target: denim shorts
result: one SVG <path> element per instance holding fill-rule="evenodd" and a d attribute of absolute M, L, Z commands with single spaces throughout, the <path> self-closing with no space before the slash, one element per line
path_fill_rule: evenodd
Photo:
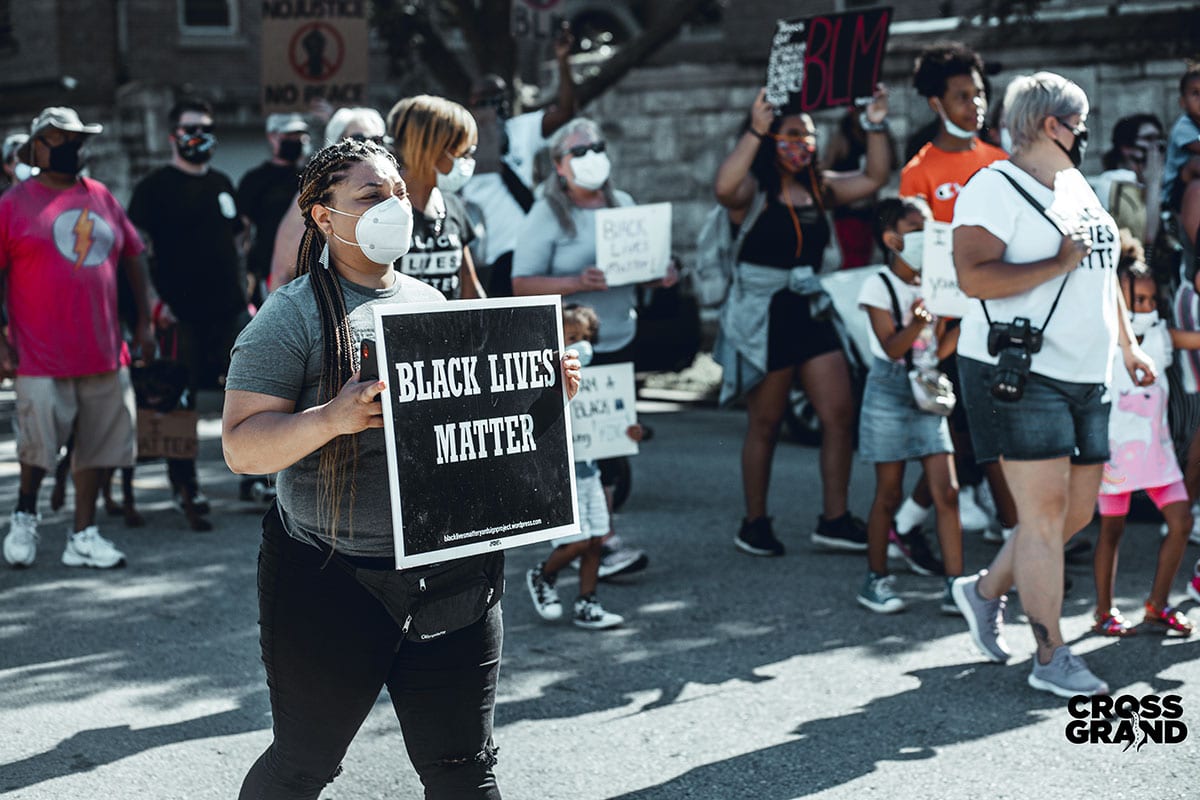
<path fill-rule="evenodd" d="M 891 362 L 875 357 L 871 364 L 865 387 L 860 417 L 859 454 L 862 459 L 875 463 L 901 462 L 954 451 L 946 418 L 919 410 L 914 401 L 905 364 Z"/>
<path fill-rule="evenodd" d="M 960 384 L 977 461 L 984 463 L 997 461 L 1000 457 L 1016 461 L 1034 461 L 1070 457 L 1071 463 L 1082 465 L 1103 464 L 1109 460 L 1109 415 L 1111 404 L 1104 384 L 1066 382 L 1031 373 L 1027 379 L 1023 396 L 1015 402 L 995 399 L 990 391 L 996 366 L 959 356 Z"/>

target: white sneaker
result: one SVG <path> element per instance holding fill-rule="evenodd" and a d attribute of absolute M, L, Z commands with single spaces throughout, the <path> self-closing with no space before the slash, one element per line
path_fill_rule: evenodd
<path fill-rule="evenodd" d="M 575 601 L 573 621 L 576 626 L 588 629 L 597 630 L 609 629 L 621 625 L 624 621 L 624 617 L 604 609 L 594 594 L 585 596 L 581 596 Z"/>
<path fill-rule="evenodd" d="M 39 537 L 37 526 L 40 519 L 39 515 L 14 510 L 10 518 L 10 531 L 5 537 L 3 544 L 3 554 L 6 561 L 14 567 L 27 567 L 33 564 L 36 556 L 36 551 Z"/>
<path fill-rule="evenodd" d="M 987 514 L 975 501 L 973 487 L 963 487 L 959 493 L 959 510 L 962 529 L 971 531 L 984 530 L 988 528 L 991 520 Z"/>
<path fill-rule="evenodd" d="M 101 536 L 96 525 L 92 525 L 67 537 L 67 543 L 62 556 L 62 563 L 67 566 L 84 566 L 103 569 L 113 568 L 125 565 L 125 555 L 115 548 L 112 542 Z"/>

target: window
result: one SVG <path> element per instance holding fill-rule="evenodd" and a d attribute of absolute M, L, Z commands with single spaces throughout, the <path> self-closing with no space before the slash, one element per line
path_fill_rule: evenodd
<path fill-rule="evenodd" d="M 183 33 L 204 35 L 215 34 L 230 34 L 238 32 L 235 7 L 236 0 L 179 0 L 179 18 L 180 28 Z"/>

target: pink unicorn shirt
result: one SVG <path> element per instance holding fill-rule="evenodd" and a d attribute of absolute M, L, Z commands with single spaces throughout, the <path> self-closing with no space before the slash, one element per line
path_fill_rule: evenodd
<path fill-rule="evenodd" d="M 1165 371 L 1172 358 L 1170 333 L 1164 320 L 1160 320 L 1143 336 L 1142 348 L 1153 360 L 1160 374 L 1155 383 L 1146 387 L 1137 387 L 1130 378 L 1118 350 L 1110 392 L 1112 403 L 1109 426 L 1110 460 L 1104 467 L 1100 495 L 1122 495 L 1138 490 L 1169 486 L 1183 479 L 1175 454 L 1168 424 L 1168 387 Z"/>

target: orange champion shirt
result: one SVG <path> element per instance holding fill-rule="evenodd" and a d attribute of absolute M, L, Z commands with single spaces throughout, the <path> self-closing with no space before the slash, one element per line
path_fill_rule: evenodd
<path fill-rule="evenodd" d="M 960 152 L 951 152 L 935 147 L 932 142 L 926 144 L 902 169 L 899 192 L 902 197 L 920 196 L 928 203 L 936 221 L 949 223 L 953 221 L 954 207 L 960 189 L 978 170 L 996 161 L 1008 159 L 1008 155 L 1004 150 L 977 139 L 974 149 Z"/>

